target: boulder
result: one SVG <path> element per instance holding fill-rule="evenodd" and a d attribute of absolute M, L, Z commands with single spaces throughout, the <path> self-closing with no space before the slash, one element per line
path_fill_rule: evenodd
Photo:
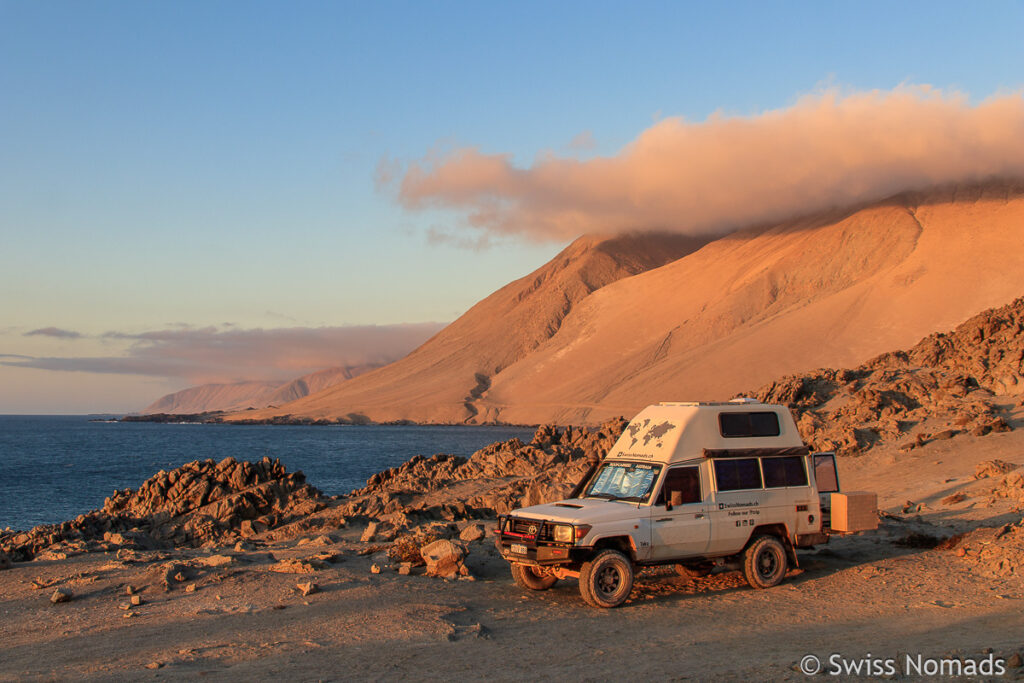
<path fill-rule="evenodd" d="M 461 541 L 468 543 L 482 540 L 485 538 L 486 534 L 484 527 L 478 523 L 471 523 L 462 530 L 459 537 Z"/>
<path fill-rule="evenodd" d="M 12 561 L 10 557 L 4 553 L 0 552 L 0 571 L 10 569 L 12 565 Z"/>
<path fill-rule="evenodd" d="M 422 547 L 420 551 L 422 557 L 426 564 L 426 575 L 431 576 L 452 579 L 465 572 L 463 561 L 466 555 L 465 549 L 460 545 L 446 539 L 440 539 Z"/>
<path fill-rule="evenodd" d="M 56 604 L 70 601 L 73 596 L 73 592 L 71 589 L 64 587 L 59 587 L 51 594 L 50 599 L 51 603 Z"/>

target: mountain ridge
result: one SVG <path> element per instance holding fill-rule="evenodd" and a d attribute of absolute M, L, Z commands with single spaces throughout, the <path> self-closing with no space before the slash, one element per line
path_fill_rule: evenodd
<path fill-rule="evenodd" d="M 817 367 L 850 367 L 889 349 L 906 347 L 935 330 L 951 328 L 981 310 L 1004 304 L 1024 291 L 1024 182 L 1003 181 L 901 194 L 871 205 L 831 211 L 682 245 L 666 236 L 636 235 L 612 239 L 580 238 L 542 268 L 499 289 L 404 359 L 348 382 L 274 409 L 252 412 L 227 419 L 294 417 L 334 420 L 596 424 L 616 415 L 631 415 L 648 403 L 664 400 L 715 400 L 779 376 Z M 666 253 L 660 239 L 676 245 L 679 253 Z"/>

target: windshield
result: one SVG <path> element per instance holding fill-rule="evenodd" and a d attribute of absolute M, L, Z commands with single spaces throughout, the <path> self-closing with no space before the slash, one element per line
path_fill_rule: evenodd
<path fill-rule="evenodd" d="M 650 494 L 653 484 L 661 470 L 661 466 L 642 463 L 607 463 L 601 466 L 588 485 L 584 497 L 606 498 L 610 500 L 627 500 L 641 502 L 646 501 Z"/>

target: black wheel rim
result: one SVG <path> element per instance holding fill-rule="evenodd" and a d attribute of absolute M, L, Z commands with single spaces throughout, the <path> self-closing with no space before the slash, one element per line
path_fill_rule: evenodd
<path fill-rule="evenodd" d="M 760 578 L 767 580 L 773 579 L 778 570 L 779 562 L 777 554 L 771 549 L 767 549 L 758 554 L 757 561 L 757 570 Z"/>
<path fill-rule="evenodd" d="M 602 595 L 609 596 L 614 594 L 618 589 L 621 584 L 621 576 L 615 567 L 605 567 L 598 572 L 597 579 L 597 589 Z"/>

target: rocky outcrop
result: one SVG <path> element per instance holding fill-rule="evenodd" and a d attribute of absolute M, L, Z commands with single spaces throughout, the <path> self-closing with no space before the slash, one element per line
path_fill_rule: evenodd
<path fill-rule="evenodd" d="M 306 483 L 302 472 L 288 473 L 280 461 L 266 458 L 257 463 L 241 462 L 228 458 L 218 463 L 212 460 L 190 462 L 169 472 L 161 471 L 134 490 L 115 491 L 102 508 L 60 524 L 39 526 L 27 532 L 0 532 L 0 550 L 19 560 L 33 559 L 43 551 L 63 555 L 86 551 L 119 548 L 151 549 L 162 546 L 198 546 L 211 542 L 225 544 L 301 518 L 325 508 L 325 501 L 319 491 Z"/>
<path fill-rule="evenodd" d="M 398 535 L 426 524 L 446 521 L 489 518 L 516 508 L 565 498 L 584 475 L 590 464 L 604 456 L 624 429 L 626 421 L 618 417 L 595 429 L 572 427 L 560 429 L 550 425 L 541 426 L 527 445 L 517 438 L 492 444 L 476 452 L 469 459 L 440 453 L 431 457 L 416 456 L 401 466 L 380 472 L 369 479 L 366 486 L 353 492 L 331 513 L 354 519 L 371 520 L 375 540 L 392 540 Z M 452 537 L 460 534 L 459 528 L 452 528 Z"/>
<path fill-rule="evenodd" d="M 993 528 L 980 528 L 963 535 L 954 537 L 942 543 L 941 548 L 950 549 L 974 571 L 983 575 L 1000 578 L 1020 578 L 1024 572 L 1024 521 Z"/>
<path fill-rule="evenodd" d="M 1024 297 L 1002 307 L 983 312 L 948 333 L 931 334 L 909 350 L 883 354 L 852 370 L 825 369 L 783 378 L 750 394 L 763 401 L 788 405 L 793 411 L 802 435 L 813 448 L 851 454 L 867 451 L 881 443 L 908 440 L 900 447 L 907 451 L 930 442 L 969 433 L 978 436 L 1011 430 L 992 397 L 1024 393 Z"/>

